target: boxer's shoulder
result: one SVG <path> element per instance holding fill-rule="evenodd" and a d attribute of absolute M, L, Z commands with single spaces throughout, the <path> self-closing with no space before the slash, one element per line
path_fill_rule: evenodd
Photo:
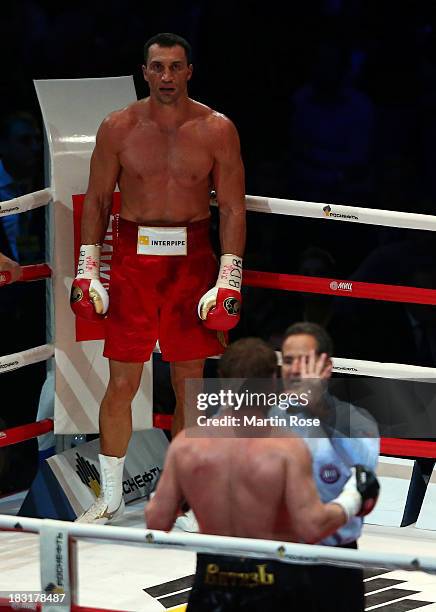
<path fill-rule="evenodd" d="M 190 99 L 192 119 L 193 118 L 197 119 L 208 133 L 216 139 L 226 139 L 237 134 L 236 128 L 233 122 L 226 116 L 220 112 L 194 100 Z"/>
<path fill-rule="evenodd" d="M 105 117 L 101 124 L 98 132 L 98 136 L 115 136 L 124 135 L 128 132 L 136 127 L 140 121 L 145 121 L 147 116 L 144 110 L 144 100 L 136 101 L 120 109 L 114 110 Z"/>

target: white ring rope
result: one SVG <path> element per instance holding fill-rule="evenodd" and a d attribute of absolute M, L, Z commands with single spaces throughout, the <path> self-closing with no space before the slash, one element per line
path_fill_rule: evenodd
<path fill-rule="evenodd" d="M 414 213 L 409 213 L 344 205 L 319 203 L 246 195 L 247 211 L 297 216 L 342 221 L 375 225 L 423 230 L 436 231 L 436 216 Z"/>
<path fill-rule="evenodd" d="M 373 376 L 371 377 L 413 380 L 424 380 L 436 378 L 436 368 L 425 367 L 403 364 L 367 361 L 344 358 L 332 357 L 334 372 L 348 374 L 363 376 Z M 54 353 L 54 345 L 46 344 L 41 346 L 33 348 L 20 352 L 4 356 L 0 356 L 0 373 L 8 372 L 25 366 L 43 361 L 53 357 Z M 281 353 L 276 351 L 279 365 L 281 365 Z M 153 352 L 160 352 L 157 346 Z M 209 357 L 218 360 L 220 356 Z"/>
<path fill-rule="evenodd" d="M 339 373 L 350 374 L 362 376 L 370 376 L 374 377 L 422 381 L 429 379 L 436 379 L 436 368 L 384 362 L 378 362 L 332 357 L 333 365 L 333 371 Z"/>
<path fill-rule="evenodd" d="M 68 531 L 70 536 L 85 537 L 142 543 L 148 546 L 238 556 L 267 558 L 292 563 L 319 564 L 327 564 L 354 567 L 377 567 L 436 573 L 436 557 L 420 556 L 409 554 L 387 554 L 334 547 L 300 544 L 276 541 L 197 534 L 166 532 L 135 528 L 85 524 L 47 519 L 39 519 L 4 515 L 0 515 L 0 529 L 23 529 L 24 531 L 39 532 L 44 525 Z"/>
<path fill-rule="evenodd" d="M 381 378 L 386 378 L 412 380 L 423 380 L 436 378 L 436 368 L 394 363 L 360 360 L 336 357 L 332 357 L 333 367 L 333 372 L 363 376 L 369 376 Z M 280 352 L 276 351 L 279 366 L 282 366 L 282 357 Z M 152 352 L 159 354 L 161 353 L 158 342 Z M 207 357 L 210 359 L 219 360 L 221 355 Z"/>
<path fill-rule="evenodd" d="M 432 378 L 436 378 L 436 368 L 384 362 L 358 360 L 346 358 L 332 357 L 333 367 L 333 372 L 363 376 L 369 376 L 383 378 L 403 379 L 410 380 L 423 380 Z M 282 366 L 282 356 L 280 352 L 276 351 L 279 366 Z M 213 359 L 219 359 L 220 356 L 218 356 Z"/>
<path fill-rule="evenodd" d="M 42 190 L 17 197 L 6 201 L 0 202 L 0 216 L 8 216 L 8 215 L 21 213 L 43 206 L 48 205 L 54 196 L 51 189 L 47 188 Z"/>
<path fill-rule="evenodd" d="M 436 217 L 428 215 L 390 211 L 342 205 L 317 203 L 256 196 L 246 196 L 247 209 L 253 211 L 316 218 L 324 218 L 361 223 L 432 231 L 436 231 Z M 371 376 L 384 378 L 417 379 L 436 378 L 436 368 L 430 368 L 401 364 L 377 362 L 340 358 L 333 358 L 334 364 L 334 371 L 364 376 Z M 19 213 L 48 204 L 53 199 L 53 191 L 48 188 L 0 203 L 0 215 L 6 215 Z M 53 347 L 46 345 L 23 352 L 0 357 L 0 373 L 20 368 L 26 365 L 47 359 L 53 355 Z M 330 207 L 328 217 L 324 210 L 326 206 Z"/>
<path fill-rule="evenodd" d="M 20 352 L 0 357 L 0 374 L 18 369 L 22 367 L 44 361 L 54 356 L 54 349 L 53 345 L 47 344 L 36 347 Z"/>

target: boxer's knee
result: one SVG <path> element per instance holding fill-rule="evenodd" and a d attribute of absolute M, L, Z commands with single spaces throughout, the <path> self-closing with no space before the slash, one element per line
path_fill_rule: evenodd
<path fill-rule="evenodd" d="M 139 381 L 135 378 L 134 378 L 120 374 L 112 375 L 109 382 L 105 398 L 106 402 L 118 407 L 121 404 L 125 404 L 129 406 L 138 391 L 139 385 Z"/>

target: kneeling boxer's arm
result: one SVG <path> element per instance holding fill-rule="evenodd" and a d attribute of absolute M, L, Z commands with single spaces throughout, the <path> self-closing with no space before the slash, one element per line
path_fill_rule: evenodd
<path fill-rule="evenodd" d="M 293 530 L 298 541 L 311 544 L 318 542 L 334 532 L 346 523 L 347 519 L 344 511 L 338 504 L 322 504 L 312 474 L 312 460 L 309 452 L 302 442 L 303 447 L 293 448 L 293 454 L 287 465 L 286 489 L 285 494 L 288 512 L 293 526 Z"/>
<path fill-rule="evenodd" d="M 183 501 L 183 494 L 178 481 L 177 474 L 176 456 L 177 450 L 176 448 L 177 440 L 170 445 L 164 467 L 155 493 L 145 508 L 145 520 L 147 528 L 166 531 L 170 531 L 179 513 L 180 507 Z"/>
<path fill-rule="evenodd" d="M 309 543 L 315 543 L 333 533 L 347 522 L 354 516 L 363 516 L 371 512 L 375 505 L 379 494 L 379 483 L 373 471 L 360 465 L 352 467 L 352 474 L 341 493 L 337 498 L 326 504 L 321 503 L 312 475 L 312 464 L 308 449 L 298 449 L 298 452 L 289 464 L 287 484 L 287 493 L 288 509 L 299 538 L 303 541 Z"/>

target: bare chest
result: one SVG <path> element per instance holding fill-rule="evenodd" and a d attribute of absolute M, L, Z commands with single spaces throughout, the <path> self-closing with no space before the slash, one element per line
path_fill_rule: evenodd
<path fill-rule="evenodd" d="M 210 144 L 205 136 L 194 127 L 190 129 L 182 128 L 170 132 L 153 128 L 137 130 L 131 133 L 126 140 L 120 155 L 120 160 L 122 171 L 138 180 L 147 181 L 153 180 L 162 181 L 175 180 L 182 183 L 198 183 L 207 179 L 213 167 L 213 156 Z"/>

